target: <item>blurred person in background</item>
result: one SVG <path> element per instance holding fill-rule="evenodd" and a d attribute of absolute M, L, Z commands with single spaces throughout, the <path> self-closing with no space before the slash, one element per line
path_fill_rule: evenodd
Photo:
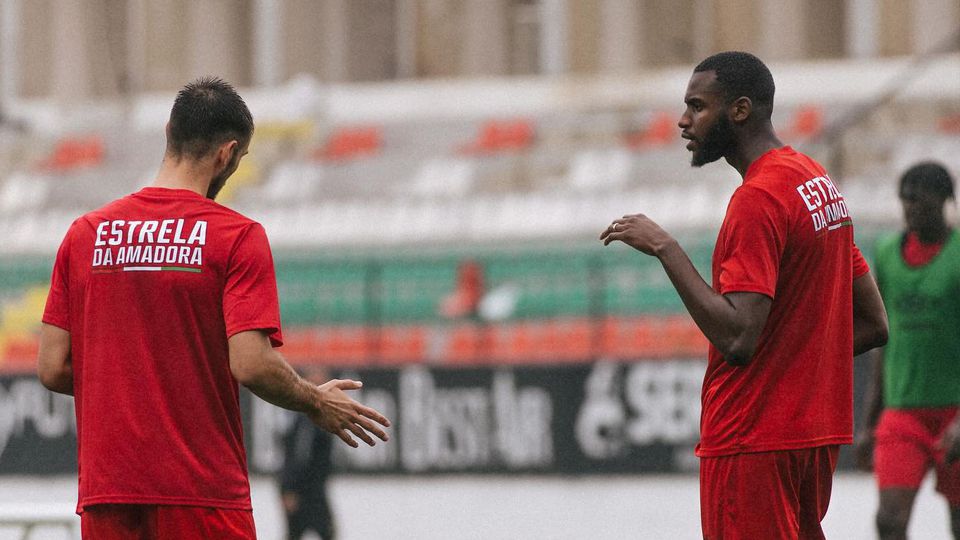
<path fill-rule="evenodd" d="M 335 540 L 336 526 L 327 491 L 327 481 L 332 469 L 333 435 L 321 429 L 302 415 L 297 415 L 291 427 L 284 438 L 284 462 L 279 476 L 281 500 L 286 517 L 288 540 L 300 540 L 308 530 L 312 530 L 324 540 Z M 329 379 L 329 373 L 323 367 L 311 367 L 304 374 L 306 380 L 316 384 L 321 384 Z"/>
<path fill-rule="evenodd" d="M 876 526 L 881 540 L 905 539 L 915 496 L 928 469 L 935 470 L 938 491 L 944 495 L 949 505 L 951 527 L 954 538 L 960 538 L 960 462 L 960 418 L 957 413 L 960 402 L 960 237 L 946 217 L 947 202 L 955 199 L 954 181 L 947 169 L 938 163 L 922 162 L 908 169 L 900 178 L 899 193 L 906 227 L 904 231 L 881 239 L 877 247 L 874 267 L 880 291 L 889 314 L 890 338 L 882 353 L 875 355 L 874 372 L 865 403 L 865 420 L 857 436 L 856 453 L 858 464 L 864 470 L 874 470 L 879 490 L 879 506 L 876 517 Z"/>
<path fill-rule="evenodd" d="M 885 343 L 887 328 L 883 304 L 867 264 L 854 243 L 852 221 L 842 196 L 821 165 L 781 142 L 771 124 L 775 81 L 763 62 L 747 52 L 723 52 L 707 58 L 694 69 L 684 100 L 686 108 L 678 123 L 696 168 L 723 158 L 744 178 L 729 201 L 712 260 L 712 287 L 703 280 L 675 239 L 642 213 L 616 219 L 600 234 L 605 246 L 617 240 L 659 260 L 690 314 L 711 344 L 702 392 L 701 439 L 699 443 L 701 523 L 705 539 L 821 539 L 840 444 L 853 442 L 853 356 Z"/>
<path fill-rule="evenodd" d="M 274 348 L 282 344 L 278 295 L 270 247 L 263 226 L 212 201 L 246 153 L 255 127 L 246 104 L 230 85 L 217 78 L 203 78 L 187 85 L 177 94 L 166 129 L 167 144 L 160 170 L 150 186 L 78 218 L 68 230 L 56 257 L 39 343 L 38 375 L 49 390 L 75 396 L 79 470 L 79 512 L 83 537 L 101 540 L 136 538 L 256 538 L 239 406 L 239 382 L 265 401 L 302 413 L 352 446 L 358 446 L 354 436 L 373 446 L 375 436 L 386 441 L 387 418 L 349 398 L 343 391 L 361 387 L 359 382 L 332 380 L 318 387 L 300 377 Z"/>
<path fill-rule="evenodd" d="M 479 319 L 479 307 L 485 293 L 484 284 L 484 274 L 483 267 L 478 261 L 471 259 L 465 259 L 458 264 L 456 272 L 455 289 L 443 297 L 439 306 L 439 314 L 448 319 L 459 319 L 464 318 L 474 320 Z"/>

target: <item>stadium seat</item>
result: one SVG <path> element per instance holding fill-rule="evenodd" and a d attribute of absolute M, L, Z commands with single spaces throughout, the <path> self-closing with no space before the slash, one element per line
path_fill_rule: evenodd
<path fill-rule="evenodd" d="M 99 166 L 104 162 L 105 152 L 103 139 L 97 135 L 64 138 L 57 142 L 51 154 L 37 165 L 38 170 L 56 172 L 65 172 L 81 168 Z"/>
<path fill-rule="evenodd" d="M 527 149 L 532 145 L 535 133 L 533 125 L 529 120 L 491 120 L 482 125 L 476 139 L 467 145 L 460 148 L 460 152 L 466 154 L 490 154 L 508 151 L 515 151 Z"/>
<path fill-rule="evenodd" d="M 382 149 L 383 143 L 382 129 L 378 126 L 354 126 L 352 127 L 343 127 L 335 129 L 323 146 L 314 151 L 313 156 L 317 160 L 345 161 L 379 154 Z"/>
<path fill-rule="evenodd" d="M 938 129 L 940 132 L 945 134 L 960 135 L 960 113 L 955 113 L 942 116 L 938 122 Z"/>
<path fill-rule="evenodd" d="M 824 127 L 823 111 L 821 107 L 816 105 L 804 105 L 797 108 L 794 112 L 790 124 L 785 131 L 784 137 L 791 139 L 808 139 L 819 135 L 822 131 Z"/>
<path fill-rule="evenodd" d="M 651 120 L 641 129 L 637 131 L 629 133 L 624 137 L 624 142 L 627 147 L 635 150 L 639 150 L 652 147 L 664 146 L 677 141 L 679 138 L 679 129 L 677 125 L 678 118 L 673 114 L 663 111 L 658 111 L 653 114 Z"/>

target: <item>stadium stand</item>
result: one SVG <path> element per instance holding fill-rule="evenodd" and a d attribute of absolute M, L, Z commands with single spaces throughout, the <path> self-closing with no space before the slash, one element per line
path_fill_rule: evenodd
<path fill-rule="evenodd" d="M 351 365 L 417 362 L 480 363 L 699 356 L 704 344 L 656 263 L 617 247 L 602 249 L 592 241 L 609 217 L 642 210 L 678 234 L 704 273 L 727 196 L 740 180 L 726 166 L 691 170 L 673 118 L 688 70 L 659 71 L 641 79 L 562 82 L 532 81 L 394 83 L 388 93 L 376 85 L 323 88 L 303 78 L 269 94 L 251 91 L 249 101 L 259 122 L 249 156 L 223 193 L 223 202 L 265 223 L 275 250 L 288 354 L 297 363 L 326 358 Z M 0 369 L 33 369 L 33 330 L 21 321 L 37 319 L 54 250 L 68 224 L 79 214 L 146 183 L 159 162 L 166 99 L 146 97 L 126 110 L 92 107 L 52 127 L 39 105 L 27 132 L 3 132 L 13 146 L 32 150 L 4 156 L 0 173 L 0 295 L 4 308 L 0 328 Z M 778 67 L 785 88 L 774 118 L 786 140 L 820 157 L 836 175 L 856 215 L 861 246 L 869 251 L 872 235 L 895 225 L 898 212 L 892 190 L 897 173 L 921 157 L 934 157 L 960 170 L 960 139 L 954 129 L 960 110 L 960 55 L 947 55 L 863 120 L 850 115 L 871 95 L 855 72 L 890 80 L 905 68 L 902 59 L 838 66 L 832 63 Z M 444 315 L 441 304 L 457 288 L 457 266 L 468 257 L 482 266 L 484 293 L 476 313 L 464 318 Z M 798 92 L 789 80 L 835 78 L 829 92 Z"/>

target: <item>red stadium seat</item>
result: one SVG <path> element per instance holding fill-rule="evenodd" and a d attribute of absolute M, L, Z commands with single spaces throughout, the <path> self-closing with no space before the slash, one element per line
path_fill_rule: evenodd
<path fill-rule="evenodd" d="M 625 137 L 625 141 L 626 146 L 632 149 L 640 149 L 650 147 L 663 146 L 674 142 L 679 139 L 679 130 L 676 115 L 663 111 L 655 112 L 652 118 L 643 129 L 629 134 Z"/>
<path fill-rule="evenodd" d="M 66 172 L 75 169 L 98 166 L 103 163 L 105 154 L 104 144 L 101 136 L 93 135 L 92 136 L 64 138 L 57 142 L 50 156 L 37 165 L 40 170 L 59 172 Z"/>
<path fill-rule="evenodd" d="M 375 155 L 381 151 L 383 144 L 382 129 L 377 126 L 338 127 L 329 137 L 324 145 L 314 152 L 313 157 L 319 160 L 342 161 L 350 160 Z"/>
<path fill-rule="evenodd" d="M 482 127 L 476 139 L 459 150 L 464 154 L 492 154 L 507 151 L 515 151 L 527 149 L 532 145 L 535 133 L 534 127 L 529 120 L 492 120 L 485 123 Z"/>
<path fill-rule="evenodd" d="M 960 113 L 953 113 L 955 114 L 942 116 L 938 122 L 938 129 L 941 133 L 953 135 L 960 135 Z"/>
<path fill-rule="evenodd" d="M 803 105 L 794 112 L 790 126 L 787 129 L 785 135 L 789 138 L 798 138 L 802 139 L 814 137 L 818 135 L 822 132 L 824 125 L 822 108 L 816 105 Z"/>

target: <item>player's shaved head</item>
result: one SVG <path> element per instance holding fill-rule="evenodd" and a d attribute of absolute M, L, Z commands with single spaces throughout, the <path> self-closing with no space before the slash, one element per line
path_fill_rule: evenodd
<path fill-rule="evenodd" d="M 714 71 L 716 78 L 716 82 L 728 103 L 732 102 L 741 97 L 749 97 L 754 109 L 761 119 L 768 119 L 772 116 L 775 88 L 774 80 L 771 73 L 765 64 L 757 57 L 749 53 L 738 51 L 720 52 L 707 58 L 694 68 L 694 73 Z"/>
<path fill-rule="evenodd" d="M 236 140 L 242 146 L 249 142 L 254 129 L 252 116 L 245 103 L 230 84 L 217 77 L 203 77 L 188 84 L 178 93 L 171 111 L 169 122 L 167 150 L 172 155 L 182 157 L 201 158 L 221 144 L 230 140 Z"/>

